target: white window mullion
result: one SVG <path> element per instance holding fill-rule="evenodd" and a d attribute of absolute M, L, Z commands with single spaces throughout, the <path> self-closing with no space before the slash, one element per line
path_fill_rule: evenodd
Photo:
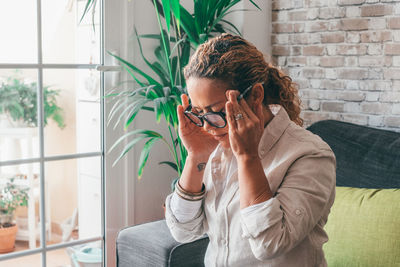
<path fill-rule="evenodd" d="M 100 148 L 102 153 L 101 160 L 101 224 L 102 246 L 102 267 L 106 266 L 107 258 L 106 233 L 105 210 L 105 193 L 106 195 L 105 186 L 105 152 L 104 154 L 105 148 L 105 104 L 104 100 L 105 90 L 104 73 L 103 70 L 100 74 L 100 113 L 101 123 L 100 127 L 101 131 L 101 141 Z M 105 63 L 104 58 L 105 54 L 105 50 L 104 31 L 105 26 L 104 23 L 104 0 L 100 0 L 100 48 L 100 65 L 104 66 Z M 97 70 L 101 71 L 97 65 Z"/>
<path fill-rule="evenodd" d="M 41 65 L 43 64 L 42 37 L 42 17 L 41 0 L 37 0 L 37 37 L 38 59 L 38 95 L 37 93 L 38 99 L 38 110 L 37 114 L 38 114 L 39 142 L 40 174 L 40 207 L 39 205 L 40 213 L 41 231 L 40 235 L 41 237 L 40 244 L 42 251 L 42 267 L 46 267 L 46 228 L 45 205 L 45 192 L 44 161 L 44 109 L 43 104 L 44 100 L 43 93 L 43 69 Z"/>
<path fill-rule="evenodd" d="M 37 68 L 46 69 L 99 69 L 103 68 L 105 67 L 100 65 L 94 64 L 45 64 L 17 63 L 19 64 L 13 63 L 10 64 L 6 63 L 2 63 L 4 64 L 0 64 L 0 69 L 16 69 L 14 68 L 23 69 L 39 69 Z M 112 67 L 114 66 L 109 66 Z M 120 69 L 115 69 L 118 70 Z"/>

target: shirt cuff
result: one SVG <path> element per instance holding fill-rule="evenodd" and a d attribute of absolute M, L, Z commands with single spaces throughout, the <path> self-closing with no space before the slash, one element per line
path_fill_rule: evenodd
<path fill-rule="evenodd" d="M 274 199 L 272 198 L 271 198 L 267 200 L 266 201 L 249 206 L 245 208 L 240 211 L 243 217 L 244 216 L 250 216 L 256 212 L 258 212 L 259 209 L 265 205 L 266 205 Z"/>
<path fill-rule="evenodd" d="M 174 192 L 171 198 L 170 206 L 173 214 L 178 221 L 178 222 L 183 223 L 187 222 L 193 219 L 197 214 L 202 204 L 202 200 L 194 201 L 189 201 L 182 198 L 178 196 L 176 192 Z"/>
<path fill-rule="evenodd" d="M 272 198 L 267 201 L 250 206 L 245 208 L 240 211 L 241 215 L 241 222 L 243 234 L 242 237 L 245 238 L 255 238 L 261 233 L 273 225 L 279 222 L 282 218 L 282 211 L 280 208 L 280 204 L 279 200 L 275 198 Z"/>

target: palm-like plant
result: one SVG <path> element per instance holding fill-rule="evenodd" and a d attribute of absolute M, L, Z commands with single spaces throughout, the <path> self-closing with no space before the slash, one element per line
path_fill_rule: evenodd
<path fill-rule="evenodd" d="M 183 68 L 188 63 L 191 52 L 214 35 L 226 32 L 233 32 L 240 34 L 239 30 L 230 22 L 226 20 L 226 16 L 232 12 L 244 10 L 231 10 L 242 0 L 194 0 L 194 10 L 193 15 L 180 4 L 180 0 L 150 0 L 153 4 L 160 31 L 158 34 L 139 34 L 135 31 L 141 55 L 145 63 L 149 66 L 153 73 L 146 73 L 131 63 L 111 53 L 123 66 L 140 88 L 129 89 L 121 92 L 108 94 L 107 97 L 116 100 L 109 115 L 109 122 L 115 121 L 114 128 L 122 122 L 127 133 L 120 137 L 111 148 L 111 150 L 121 144 L 126 138 L 133 139 L 124 146 L 120 155 L 114 163 L 118 162 L 135 144 L 142 140 L 146 140 L 142 150 L 139 162 L 138 174 L 140 178 L 152 147 L 156 141 L 162 141 L 168 146 L 174 161 L 164 161 L 159 164 L 166 164 L 174 168 L 180 177 L 186 160 L 187 153 L 178 134 L 178 120 L 176 109 L 181 102 L 180 95 L 185 92 L 185 81 L 183 75 Z M 137 115 L 142 110 L 154 112 L 156 120 L 159 123 L 162 117 L 166 120 L 169 133 L 169 137 L 165 137 L 160 133 L 150 130 L 140 129 L 128 130 Z M 154 39 L 159 45 L 154 49 L 155 61 L 150 62 L 143 53 L 141 39 Z M 87 0 L 85 14 L 94 5 L 96 0 Z M 258 10 L 259 8 L 253 1 L 249 0 Z"/>

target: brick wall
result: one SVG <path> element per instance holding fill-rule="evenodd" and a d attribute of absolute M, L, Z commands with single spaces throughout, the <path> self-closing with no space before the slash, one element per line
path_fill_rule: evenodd
<path fill-rule="evenodd" d="M 298 83 L 303 104 L 303 117 L 307 126 L 316 121 L 324 119 L 335 119 L 363 125 L 400 131 L 400 0 L 273 0 L 272 5 L 272 55 L 277 64 Z"/>

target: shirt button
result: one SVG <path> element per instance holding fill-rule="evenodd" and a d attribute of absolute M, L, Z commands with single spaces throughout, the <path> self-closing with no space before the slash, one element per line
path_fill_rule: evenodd
<path fill-rule="evenodd" d="M 300 215 L 301 213 L 301 212 L 298 208 L 295 212 L 296 215 Z"/>

